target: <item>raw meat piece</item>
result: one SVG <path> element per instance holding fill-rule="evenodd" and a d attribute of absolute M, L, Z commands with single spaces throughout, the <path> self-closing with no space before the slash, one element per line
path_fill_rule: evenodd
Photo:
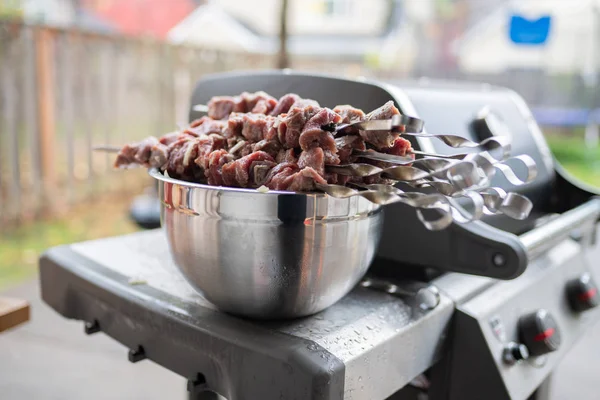
<path fill-rule="evenodd" d="M 159 137 L 159 142 L 164 145 L 167 146 L 177 141 L 181 138 L 183 137 L 187 137 L 191 138 L 195 136 L 189 134 L 185 132 L 173 132 L 163 135 L 160 139 Z"/>
<path fill-rule="evenodd" d="M 244 118 L 245 114 L 241 113 L 231 113 L 227 122 L 228 124 L 227 128 L 224 133 L 224 136 L 228 138 L 233 138 L 237 137 L 242 136 L 242 132 L 244 124 Z"/>
<path fill-rule="evenodd" d="M 263 151 L 269 154 L 271 157 L 276 158 L 281 150 L 281 144 L 276 140 L 262 140 L 252 145 L 252 151 Z"/>
<path fill-rule="evenodd" d="M 372 145 L 378 150 L 391 147 L 400 134 L 399 132 L 387 131 L 360 131 L 360 136 L 368 143 Z M 377 120 L 388 119 L 395 115 L 399 114 L 399 110 L 394 105 L 393 101 L 389 101 L 382 106 L 367 115 L 365 120 Z"/>
<path fill-rule="evenodd" d="M 262 186 L 265 182 L 269 172 L 273 167 L 277 165 L 276 162 L 267 160 L 261 160 L 259 161 L 253 161 L 250 165 L 250 167 L 248 171 L 249 175 L 249 187 L 256 188 Z"/>
<path fill-rule="evenodd" d="M 320 108 L 310 104 L 305 107 L 297 107 L 294 105 L 288 113 L 280 116 L 278 127 L 278 139 L 285 149 L 299 147 L 299 141 L 300 135 L 306 124 L 312 117 L 320 111 Z"/>
<path fill-rule="evenodd" d="M 320 128 L 324 125 L 327 125 L 332 123 L 336 124 L 341 121 L 341 117 L 328 108 L 323 108 L 306 122 L 299 138 L 299 144 L 302 149 L 305 150 L 318 146 L 324 149 L 332 152 L 336 152 L 336 147 L 334 138 L 331 132 L 325 131 Z"/>
<path fill-rule="evenodd" d="M 243 112 L 243 110 L 234 110 L 239 107 L 241 103 L 239 98 L 228 96 L 215 96 L 207 103 L 208 109 L 208 117 L 219 120 L 225 118 L 234 111 Z"/>
<path fill-rule="evenodd" d="M 395 115 L 400 114 L 399 110 L 395 107 L 394 102 L 390 100 L 380 107 L 374 110 L 367 115 L 367 120 L 379 120 L 388 119 Z"/>
<path fill-rule="evenodd" d="M 364 140 L 359 136 L 349 135 L 335 139 L 337 150 L 337 154 L 340 160 L 340 164 L 347 164 L 355 162 L 357 157 L 352 155 L 353 150 L 357 150 L 362 151 L 366 150 L 366 146 Z"/>
<path fill-rule="evenodd" d="M 306 99 L 298 98 L 292 105 L 289 110 L 291 110 L 295 108 L 304 108 L 311 107 L 316 109 L 320 109 L 321 108 L 318 102 L 314 100 L 310 99 Z"/>
<path fill-rule="evenodd" d="M 170 177 L 187 181 L 201 181 L 204 177 L 204 172 L 202 168 L 193 161 L 198 157 L 198 138 L 194 138 L 182 137 L 177 141 L 169 145 L 168 148 L 169 156 L 165 168 Z"/>
<path fill-rule="evenodd" d="M 245 141 L 245 143 L 235 155 L 238 155 L 239 157 L 243 157 L 248 155 L 252 153 L 253 151 L 254 144 L 251 143 L 247 141 Z"/>
<path fill-rule="evenodd" d="M 332 152 L 336 152 L 335 140 L 332 134 L 329 132 L 318 129 L 311 129 L 313 130 L 306 131 L 301 134 L 299 138 L 299 144 L 302 150 L 308 150 L 315 147 L 320 147 L 324 149 Z"/>
<path fill-rule="evenodd" d="M 254 152 L 259 151 L 264 151 L 275 159 L 279 153 L 281 146 L 278 141 L 274 140 L 270 141 L 266 140 L 261 140 L 260 142 L 256 143 L 245 142 L 238 152 L 240 156 L 246 156 Z"/>
<path fill-rule="evenodd" d="M 255 114 L 245 114 L 243 117 L 243 125 L 241 134 L 248 140 L 254 142 L 258 142 L 264 138 L 264 132 L 267 128 L 267 123 L 266 116 L 262 114 Z"/>
<path fill-rule="evenodd" d="M 126 145 L 121 149 L 117 155 L 114 166 L 117 168 L 127 168 L 137 164 L 145 167 L 151 167 L 160 168 L 167 162 L 168 156 L 168 152 L 167 147 L 154 137 L 148 137 L 140 142 Z"/>
<path fill-rule="evenodd" d="M 264 184 L 270 189 L 275 190 L 304 191 L 314 191 L 316 188 L 315 183 L 326 184 L 327 182 L 315 170 L 310 167 L 306 167 L 300 170 L 297 164 L 289 163 L 283 163 L 275 166 L 269 173 Z"/>
<path fill-rule="evenodd" d="M 194 126 L 190 125 L 190 128 L 184 130 L 184 134 L 185 133 L 195 136 L 200 136 L 212 133 L 223 134 L 226 129 L 228 125 L 228 122 L 223 120 L 215 120 L 205 116 L 193 122 Z"/>
<path fill-rule="evenodd" d="M 251 112 L 254 113 L 265 114 L 265 115 L 270 113 L 276 105 L 277 104 L 275 100 L 272 101 L 264 99 L 260 99 L 252 109 Z"/>
<path fill-rule="evenodd" d="M 260 91 L 255 93 L 251 93 L 245 92 L 238 96 L 216 96 L 211 99 L 208 104 L 208 117 L 218 120 L 226 118 L 233 112 L 239 112 L 244 113 L 248 112 L 263 113 L 268 113 L 274 109 L 277 104 L 277 100 L 276 99 L 264 92 Z"/>
<path fill-rule="evenodd" d="M 276 162 L 279 163 L 294 163 L 294 164 L 298 162 L 298 158 L 295 153 L 295 149 L 291 149 L 285 150 L 283 149 L 278 152 L 276 159 Z"/>
<path fill-rule="evenodd" d="M 250 181 L 251 175 L 250 168 L 256 166 L 258 162 L 268 162 L 262 164 L 267 165 L 272 164 L 273 167 L 276 164 L 273 158 L 269 154 L 259 151 L 250 154 L 237 160 L 225 164 L 222 168 L 222 175 L 225 185 L 236 187 L 247 187 L 255 183 Z"/>
<path fill-rule="evenodd" d="M 270 170 L 269 174 L 268 174 L 264 184 L 266 186 L 270 189 L 277 190 L 287 190 L 287 188 L 291 182 L 291 178 L 299 169 L 297 164 L 293 163 L 280 163 Z"/>
<path fill-rule="evenodd" d="M 277 116 L 288 112 L 294 103 L 301 99 L 297 94 L 290 93 L 283 96 L 278 100 L 278 104 L 275 107 L 271 112 L 270 115 Z"/>
<path fill-rule="evenodd" d="M 404 156 L 408 155 L 414 158 L 414 154 L 411 153 L 412 149 L 411 142 L 401 137 L 398 137 L 393 143 L 391 147 L 383 149 L 379 151 L 389 154 L 400 156 Z"/>
<path fill-rule="evenodd" d="M 303 192 L 316 191 L 316 183 L 323 184 L 327 183 L 315 170 L 309 167 L 306 167 L 301 170 L 290 177 L 291 181 L 289 185 L 286 190 L 290 191 Z"/>
<path fill-rule="evenodd" d="M 301 169 L 307 167 L 314 169 L 318 174 L 322 176 L 324 175 L 325 157 L 323 149 L 318 147 L 316 147 L 302 152 L 298 160 L 298 165 Z"/>
<path fill-rule="evenodd" d="M 245 108 L 244 112 L 260 113 L 267 114 L 274 109 L 277 104 L 277 100 L 268 94 L 263 91 L 259 91 L 254 93 L 249 93 L 245 92 L 241 94 L 242 101 L 245 103 Z"/>
<path fill-rule="evenodd" d="M 354 107 L 350 105 L 338 105 L 332 110 L 336 113 L 341 116 L 341 123 L 347 123 L 363 121 L 366 117 L 365 113 L 360 109 Z"/>
<path fill-rule="evenodd" d="M 204 170 L 208 169 L 209 165 L 209 156 L 213 151 L 221 149 L 225 149 L 227 144 L 226 140 L 223 136 L 216 134 L 209 134 L 195 139 L 197 148 L 197 156 L 194 162 Z"/>
<path fill-rule="evenodd" d="M 276 136 L 273 134 L 267 134 L 268 131 L 272 129 L 275 122 L 275 117 L 263 115 L 263 114 L 248 113 L 243 116 L 242 121 L 243 126 L 242 128 L 241 135 L 251 142 L 258 142 L 266 138 Z"/>
<path fill-rule="evenodd" d="M 208 170 L 205 170 L 205 176 L 207 177 L 209 185 L 220 186 L 224 185 L 222 174 L 222 166 L 234 160 L 234 157 L 225 150 L 217 150 L 209 154 L 208 161 Z"/>

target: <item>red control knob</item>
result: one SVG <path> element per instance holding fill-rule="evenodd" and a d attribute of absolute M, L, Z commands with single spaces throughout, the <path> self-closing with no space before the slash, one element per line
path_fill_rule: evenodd
<path fill-rule="evenodd" d="M 520 338 L 522 343 L 526 345 L 531 356 L 539 356 L 556 350 L 559 348 L 561 341 L 560 333 L 556 322 L 549 312 L 543 309 L 541 309 L 533 313 L 520 318 L 519 323 Z"/>
<path fill-rule="evenodd" d="M 597 286 L 589 274 L 585 273 L 577 278 L 572 280 L 567 283 L 566 292 L 567 290 L 567 298 L 571 307 L 575 311 L 582 312 L 600 305 L 600 297 Z"/>

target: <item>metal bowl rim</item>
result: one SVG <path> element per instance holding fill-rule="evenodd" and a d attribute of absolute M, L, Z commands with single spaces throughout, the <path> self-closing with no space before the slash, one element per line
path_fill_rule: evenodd
<path fill-rule="evenodd" d="M 186 187 L 214 191 L 237 193 L 242 193 L 258 195 L 284 195 L 307 196 L 321 198 L 330 197 L 326 194 L 321 192 L 301 192 L 284 191 L 270 190 L 264 193 L 260 192 L 255 189 L 239 188 L 220 186 L 214 186 L 203 184 L 184 181 L 164 176 L 157 168 L 150 168 L 147 173 L 156 180 Z"/>

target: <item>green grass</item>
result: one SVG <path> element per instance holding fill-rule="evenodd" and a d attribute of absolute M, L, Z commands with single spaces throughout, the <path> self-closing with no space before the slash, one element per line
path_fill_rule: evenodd
<path fill-rule="evenodd" d="M 566 136 L 564 135 L 548 135 L 547 140 L 554 155 L 563 167 L 576 178 L 586 183 L 594 186 L 600 188 L 600 147 L 591 148 L 587 148 L 581 135 Z"/>
<path fill-rule="evenodd" d="M 128 218 L 128 208 L 132 197 L 121 199 L 111 197 L 105 197 L 75 209 L 66 215 L 56 219 L 48 219 L 17 228 L 5 234 L 0 237 L 0 290 L 7 287 L 18 283 L 35 275 L 37 268 L 38 258 L 41 253 L 50 247 L 70 243 L 129 233 L 134 232 L 137 228 Z"/>

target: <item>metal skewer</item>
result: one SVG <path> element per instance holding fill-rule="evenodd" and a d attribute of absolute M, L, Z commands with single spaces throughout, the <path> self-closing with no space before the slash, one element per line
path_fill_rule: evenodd
<path fill-rule="evenodd" d="M 104 145 L 100 145 L 98 146 L 94 146 L 92 149 L 95 151 L 101 151 L 105 152 L 118 153 L 121 149 L 122 148 L 118 146 Z"/>
<path fill-rule="evenodd" d="M 402 114 L 398 114 L 389 119 L 360 121 L 361 122 L 353 122 L 345 124 L 341 124 L 334 127 L 325 125 L 321 128 L 324 130 L 329 130 L 333 132 L 339 132 L 349 128 L 352 128 L 365 131 L 387 131 L 398 130 L 400 134 L 405 131 L 412 132 L 422 132 L 424 125 L 424 121 L 420 119 Z"/>
<path fill-rule="evenodd" d="M 199 104 L 197 105 L 195 105 L 192 107 L 193 111 L 205 113 L 208 113 L 208 107 L 207 105 Z"/>
<path fill-rule="evenodd" d="M 496 169 L 500 171 L 511 184 L 515 186 L 519 186 L 533 181 L 537 175 L 537 166 L 534 160 L 528 155 L 522 155 L 498 160 L 491 156 L 488 152 L 472 153 L 467 154 L 460 160 L 439 158 L 433 155 L 429 157 L 414 160 L 410 157 L 406 156 L 399 156 L 376 152 L 372 150 L 366 151 L 354 151 L 353 154 L 364 158 L 381 161 L 396 165 L 405 166 L 410 165 L 430 171 L 439 170 L 451 165 L 460 166 L 461 162 L 468 161 L 473 162 L 490 179 L 495 175 Z M 505 163 L 516 161 L 524 165 L 527 173 L 526 179 L 520 179 L 515 173 L 513 169 Z"/>
<path fill-rule="evenodd" d="M 381 161 L 395 165 L 391 167 L 383 168 L 368 164 L 326 165 L 326 169 L 330 172 L 358 177 L 364 177 L 378 174 L 398 182 L 403 182 L 415 188 L 430 186 L 436 189 L 439 193 L 430 194 L 405 192 L 391 185 L 378 184 L 374 185 L 351 184 L 360 190 L 346 186 L 327 184 L 316 184 L 316 188 L 334 197 L 343 198 L 359 196 L 379 205 L 401 202 L 416 208 L 417 216 L 428 230 L 438 230 L 443 229 L 453 222 L 465 223 L 480 219 L 483 214 L 503 214 L 518 219 L 525 219 L 529 214 L 533 205 L 528 199 L 516 193 L 507 193 L 501 189 L 487 187 L 497 168 L 514 186 L 529 182 L 535 178 L 537 171 L 534 160 L 527 156 L 520 156 L 511 158 L 524 164 L 529 174 L 525 180 L 519 179 L 511 168 L 505 164 L 510 150 L 510 141 L 504 137 L 493 137 L 477 143 L 456 135 L 432 135 L 420 133 L 423 127 L 423 121 L 407 116 L 397 115 L 388 120 L 375 120 L 349 124 L 323 127 L 323 129 L 339 131 L 352 126 L 361 129 L 375 131 L 396 130 L 409 131 L 403 134 L 410 136 L 433 137 L 454 148 L 483 148 L 480 152 L 446 156 L 413 150 L 411 154 L 425 157 L 416 160 L 409 156 L 398 156 L 370 150 L 364 151 L 353 150 L 353 155 L 364 158 Z M 466 212 L 455 200 L 461 197 L 468 199 L 473 207 L 471 213 Z M 97 151 L 119 152 L 120 146 L 94 146 Z M 438 211 L 438 218 L 426 218 L 422 211 L 428 209 Z M 207 106 L 194 106 L 194 111 L 207 112 Z M 501 156 L 493 156 L 490 151 L 502 149 Z M 346 139 L 342 137 L 335 141 Z"/>
<path fill-rule="evenodd" d="M 434 177 L 443 178 L 464 189 L 473 186 L 479 186 L 484 184 L 488 181 L 488 177 L 481 174 L 476 164 L 471 161 L 456 161 L 458 162 L 446 165 L 438 169 L 426 170 L 403 165 L 384 168 L 380 168 L 374 165 L 357 163 L 342 165 L 330 165 L 326 166 L 326 170 L 330 172 L 348 176 L 365 177 L 380 174 L 395 181 L 411 182 Z"/>
<path fill-rule="evenodd" d="M 453 221 L 452 212 L 450 208 L 450 204 L 444 196 L 437 194 L 428 195 L 417 193 L 395 193 L 391 190 L 375 190 L 369 189 L 360 191 L 345 186 L 329 184 L 316 184 L 317 189 L 321 190 L 331 196 L 337 198 L 344 198 L 358 196 L 362 197 L 376 204 L 385 205 L 400 202 L 415 208 L 419 219 L 427 229 L 434 231 L 443 229 L 450 225 Z M 422 212 L 423 209 L 435 210 L 439 212 L 440 216 L 433 219 L 427 219 Z M 388 188 L 392 186 L 383 185 Z"/>
<path fill-rule="evenodd" d="M 411 152 L 412 154 L 427 157 L 445 158 L 450 159 L 454 159 L 461 160 L 463 159 L 471 153 L 466 153 L 450 155 L 445 155 L 425 152 L 413 149 Z"/>

